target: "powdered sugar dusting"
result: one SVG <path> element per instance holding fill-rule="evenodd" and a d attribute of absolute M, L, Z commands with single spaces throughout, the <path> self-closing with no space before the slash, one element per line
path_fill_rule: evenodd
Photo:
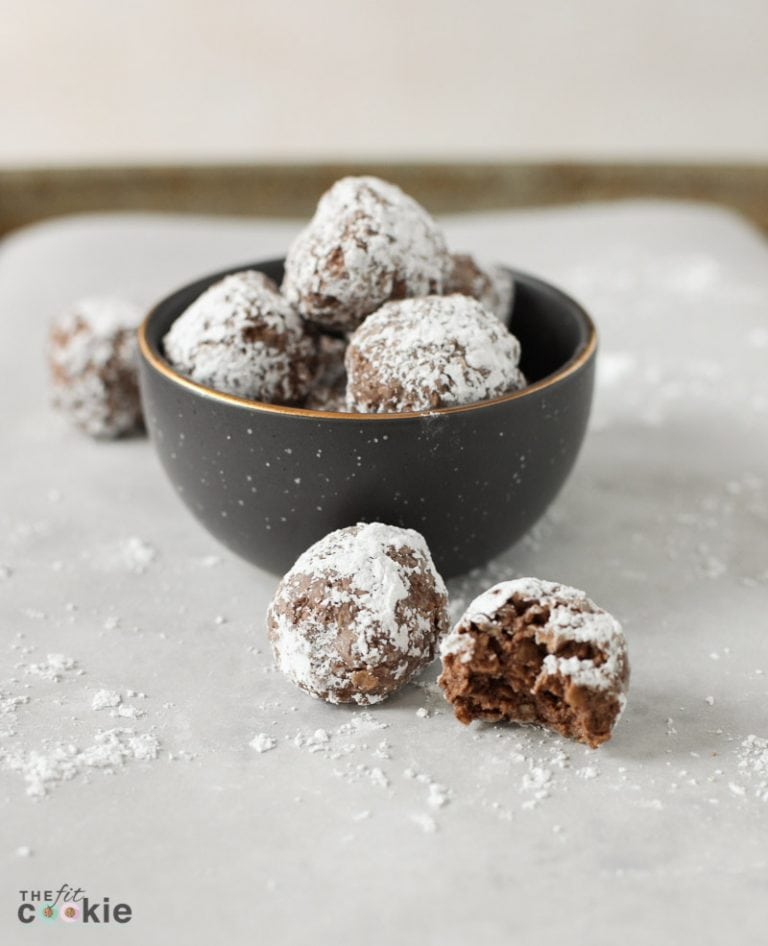
<path fill-rule="evenodd" d="M 518 367 L 520 348 L 518 340 L 476 300 L 461 294 L 434 296 L 388 303 L 368 318 L 352 337 L 345 359 L 348 373 L 347 403 L 351 410 L 370 413 L 393 411 L 418 411 L 471 403 L 495 397 L 524 386 L 525 382 Z"/>
<path fill-rule="evenodd" d="M 279 293 L 273 282 L 262 273 L 250 270 L 230 275 L 211 286 L 178 317 L 164 339 L 165 353 L 174 367 L 198 383 L 223 392 L 257 400 L 280 403 L 296 402 L 305 396 L 313 379 L 315 350 L 314 341 L 307 335 L 300 317 Z"/>
<path fill-rule="evenodd" d="M 434 834 L 438 829 L 437 823 L 432 816 L 424 813 L 415 813 L 410 816 L 411 821 L 417 826 L 426 834 Z"/>
<path fill-rule="evenodd" d="M 94 694 L 91 704 L 91 708 L 96 711 L 104 709 L 117 707 L 121 703 L 122 698 L 119 692 L 102 689 Z"/>
<path fill-rule="evenodd" d="M 508 268 L 499 264 L 484 265 L 468 254 L 452 254 L 452 269 L 445 286 L 445 294 L 460 293 L 473 297 L 505 324 L 509 323 L 514 295 L 514 277 Z"/>
<path fill-rule="evenodd" d="M 138 536 L 132 536 L 121 542 L 121 553 L 122 559 L 126 567 L 137 574 L 143 573 L 147 568 L 157 557 L 157 553 L 153 546 Z"/>
<path fill-rule="evenodd" d="M 596 605 L 579 589 L 535 578 L 521 578 L 499 583 L 478 596 L 470 605 L 454 629 L 441 643 L 440 655 L 459 654 L 463 663 L 471 658 L 472 644 L 464 643 L 469 636 L 466 632 L 471 625 L 483 628 L 495 626 L 495 615 L 499 608 L 516 598 L 536 602 L 549 611 L 545 624 L 536 626 L 534 641 L 552 651 L 546 655 L 537 681 L 556 674 L 570 678 L 574 684 L 593 690 L 616 689 L 620 691 L 620 705 L 623 710 L 626 685 L 626 644 L 621 626 L 617 620 Z M 566 642 L 589 643 L 598 648 L 603 659 L 598 663 L 593 658 L 562 657 L 552 653 Z"/>
<path fill-rule="evenodd" d="M 124 698 L 147 699 L 146 694 L 131 688 L 116 689 L 104 687 L 95 690 L 89 685 L 87 672 L 76 658 L 62 654 L 49 654 L 43 659 L 18 661 L 14 668 L 14 675 L 1 683 L 0 700 L 0 770 L 19 774 L 24 782 L 27 795 L 33 798 L 45 796 L 62 783 L 80 777 L 85 781 L 95 769 L 110 774 L 134 761 L 153 761 L 159 757 L 160 739 L 153 726 L 123 725 L 112 728 L 93 728 L 93 718 L 88 712 L 84 718 L 80 713 L 85 706 L 97 714 L 138 721 L 146 715 L 145 711 L 125 702 Z M 25 635 L 19 634 L 11 648 L 26 657 L 36 648 L 23 642 Z M 42 715 L 50 720 L 42 737 L 37 722 Z M 73 607 L 66 612 L 70 615 L 78 609 Z"/>
<path fill-rule="evenodd" d="M 327 694 L 328 701 L 337 702 L 339 692 L 349 687 L 349 676 L 358 668 L 389 667 L 396 654 L 396 666 L 388 668 L 394 680 L 405 682 L 410 669 L 431 657 L 437 631 L 443 619 L 446 591 L 442 579 L 436 571 L 423 537 L 415 531 L 372 522 L 333 532 L 303 553 L 281 583 L 268 612 L 268 625 L 278 668 L 299 686 L 314 694 Z M 424 613 L 408 604 L 412 577 L 417 571 L 426 573 L 437 597 L 437 612 Z M 385 694 L 355 693 L 351 698 L 360 703 L 378 702 Z M 343 643 L 336 621 L 317 618 L 318 612 L 343 615 Z M 295 615 L 290 608 L 295 595 L 314 604 Z M 403 564 L 392 556 L 402 551 L 414 562 Z"/>
<path fill-rule="evenodd" d="M 59 322 L 63 329 L 74 330 L 79 322 L 83 322 L 100 338 L 107 338 L 119 330 L 135 330 L 141 320 L 142 310 L 137 306 L 123 299 L 106 296 L 104 297 L 87 297 L 80 300 L 61 315 Z"/>
<path fill-rule="evenodd" d="M 153 760 L 157 758 L 160 745 L 159 740 L 151 733 L 139 733 L 129 728 L 116 728 L 104 731 L 97 731 L 91 744 L 82 749 L 70 744 L 60 743 L 42 750 L 0 749 L 0 764 L 10 770 L 21 774 L 26 784 L 26 794 L 33 797 L 43 797 L 57 783 L 72 779 L 90 769 L 111 769 L 122 767 L 130 759 L 141 761 Z"/>
<path fill-rule="evenodd" d="M 25 665 L 21 665 L 26 674 L 39 677 L 47 681 L 58 682 L 64 674 L 77 671 L 77 663 L 75 659 L 61 654 L 49 654 L 45 661 L 29 663 Z"/>
<path fill-rule="evenodd" d="M 249 745 L 250 747 L 260 754 L 274 749 L 277 745 L 276 739 L 265 733 L 258 733 L 250 740 Z"/>
<path fill-rule="evenodd" d="M 738 767 L 741 778 L 749 784 L 752 794 L 761 801 L 768 802 L 768 739 L 760 737 L 754 734 L 750 734 L 742 741 L 738 751 Z M 746 788 L 741 792 L 746 795 Z"/>
<path fill-rule="evenodd" d="M 470 635 L 455 633 L 448 634 L 441 642 L 440 647 L 440 653 L 441 657 L 452 655 L 458 656 L 462 663 L 466 663 L 471 660 L 474 650 L 474 640 Z"/>
<path fill-rule="evenodd" d="M 115 341 L 124 333 L 133 334 L 141 321 L 142 313 L 139 308 L 123 300 L 109 297 L 99 298 L 92 297 L 80 300 L 62 313 L 54 322 L 53 330 L 57 338 L 66 339 L 66 343 L 54 346 L 51 353 L 54 364 L 63 370 L 69 377 L 80 375 L 86 368 L 104 368 L 115 356 Z M 131 346 L 130 359 L 126 351 L 126 359 L 135 364 L 135 346 Z"/>
<path fill-rule="evenodd" d="M 290 248 L 286 259 L 283 292 L 305 317 L 330 327 L 352 330 L 368 315 L 389 299 L 416 296 L 442 291 L 451 264 L 444 238 L 439 228 L 423 208 L 394 185 L 373 177 L 347 177 L 338 181 L 321 198 L 313 219 Z"/>
<path fill-rule="evenodd" d="M 111 297 L 90 297 L 78 301 L 59 315 L 51 325 L 49 355 L 54 404 L 69 415 L 76 424 L 92 436 L 99 438 L 115 437 L 132 430 L 140 423 L 141 411 L 138 391 L 136 330 L 142 318 L 141 310 L 129 302 Z"/>

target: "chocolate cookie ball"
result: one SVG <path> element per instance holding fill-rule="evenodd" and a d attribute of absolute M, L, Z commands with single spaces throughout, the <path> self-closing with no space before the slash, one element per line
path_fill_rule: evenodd
<path fill-rule="evenodd" d="M 369 315 L 388 300 L 442 292 L 451 264 L 445 241 L 435 222 L 421 206 L 395 186 L 373 177 L 350 177 L 339 180 L 320 200 L 314 218 L 290 248 L 286 259 L 283 292 L 304 318 L 328 328 L 352 331 Z"/>
<path fill-rule="evenodd" d="M 277 666 L 295 684 L 313 696 L 331 703 L 373 704 L 384 699 L 402 687 L 433 659 L 438 639 L 447 628 L 446 591 L 442 578 L 436 571 L 423 536 L 412 530 L 372 522 L 334 531 L 307 550 L 282 580 L 267 613 L 267 627 Z"/>
<path fill-rule="evenodd" d="M 141 310 L 126 301 L 107 297 L 83 299 L 65 311 L 52 323 L 49 335 L 48 357 L 54 405 L 65 412 L 79 428 L 95 438 L 112 439 L 142 428 L 142 416 L 138 380 L 136 331 L 142 316 Z"/>
<path fill-rule="evenodd" d="M 348 343 L 345 339 L 322 334 L 318 339 L 318 366 L 315 380 L 304 403 L 304 408 L 322 411 L 346 412 L 346 373 L 344 358 Z"/>
<path fill-rule="evenodd" d="M 470 297 L 456 294 L 449 296 L 433 296 L 388 303 L 367 319 L 351 338 L 345 359 L 347 370 L 347 403 L 350 410 L 367 413 L 421 411 L 472 403 L 504 394 L 524 386 L 525 381 L 518 367 L 520 348 L 518 341 L 501 322 Z"/>
<path fill-rule="evenodd" d="M 500 583 L 476 598 L 440 647 L 443 669 L 438 681 L 461 723 L 477 719 L 538 723 L 595 748 L 609 739 L 625 704 L 629 680 L 629 667 L 626 645 L 620 624 L 577 589 L 534 578 L 524 578 Z"/>
<path fill-rule="evenodd" d="M 505 324 L 509 323 L 514 295 L 514 277 L 504 266 L 494 265 L 482 267 L 470 254 L 451 254 L 452 268 L 445 285 L 444 294 L 460 293 L 476 299 Z"/>
<path fill-rule="evenodd" d="M 170 363 L 180 372 L 201 385 L 244 398 L 278 404 L 296 404 L 306 396 L 314 377 L 316 365 L 316 345 L 314 337 L 307 332 L 301 318 L 280 294 L 274 282 L 262 273 L 249 270 L 230 275 L 211 286 L 176 319 L 163 341 L 165 353 Z"/>

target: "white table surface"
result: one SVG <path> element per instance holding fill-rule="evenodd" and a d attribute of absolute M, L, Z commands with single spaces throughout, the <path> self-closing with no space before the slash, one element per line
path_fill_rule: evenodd
<path fill-rule="evenodd" d="M 65 934 L 17 923 L 19 889 L 79 886 L 93 899 L 129 902 L 134 915 L 130 925 L 101 925 L 97 941 L 151 944 L 269 943 L 526 944 L 766 943 L 768 904 L 768 760 L 742 746 L 748 736 L 768 737 L 768 248 L 760 236 L 724 211 L 682 204 L 625 204 L 447 220 L 451 243 L 538 273 L 570 290 L 594 315 L 602 336 L 599 381 L 590 432 L 573 476 L 541 525 L 483 572 L 451 583 L 455 609 L 499 578 L 531 573 L 583 587 L 626 625 L 633 671 L 629 706 L 612 742 L 595 752 L 533 729 L 459 726 L 433 687 L 437 668 L 371 713 L 315 703 L 272 670 L 262 617 L 276 581 L 221 549 L 178 503 L 146 439 L 99 445 L 80 435 L 48 408 L 43 350 L 47 321 L 59 306 L 86 293 L 122 293 L 145 305 L 183 282 L 217 268 L 282 253 L 296 224 L 142 216 L 68 218 L 19 232 L 0 245 L 0 943 L 49 943 Z M 59 743 L 89 748 L 98 729 L 118 726 L 155 734 L 161 746 L 156 760 L 129 760 L 110 772 L 88 766 L 34 798 L 9 760 L 51 755 Z M 146 715 L 116 720 L 89 705 L 99 688 L 119 691 Z M 78 662 L 55 683 L 28 668 L 60 653 Z M 259 732 L 277 739 L 275 749 L 259 754 L 247 744 Z"/>

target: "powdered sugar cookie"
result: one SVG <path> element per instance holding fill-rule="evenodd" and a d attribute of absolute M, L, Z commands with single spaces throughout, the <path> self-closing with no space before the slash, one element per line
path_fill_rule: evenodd
<path fill-rule="evenodd" d="M 347 404 L 351 410 L 368 413 L 419 411 L 472 403 L 504 394 L 524 386 L 525 381 L 518 367 L 520 347 L 516 338 L 477 301 L 467 296 L 457 294 L 449 296 L 433 296 L 388 303 L 367 319 L 351 338 L 345 359 L 347 370 Z"/>
<path fill-rule="evenodd" d="M 176 369 L 198 383 L 219 391 L 250 399 L 279 404 L 296 404 L 306 396 L 314 377 L 316 366 L 316 345 L 314 337 L 308 334 L 300 317 L 282 297 L 273 281 L 261 272 L 249 270 L 227 276 L 210 287 L 186 309 L 172 325 L 163 342 L 167 358 Z"/>
<path fill-rule="evenodd" d="M 346 339 L 321 334 L 318 339 L 318 367 L 315 379 L 303 406 L 308 409 L 323 411 L 347 412 L 345 395 L 346 387 L 346 373 L 344 358 L 348 343 Z"/>
<path fill-rule="evenodd" d="M 141 310 L 128 302 L 110 297 L 98 298 L 82 299 L 67 309 L 53 322 L 50 330 L 48 355 L 54 405 L 64 411 L 80 429 L 96 438 L 109 439 L 134 431 L 143 425 L 137 371 L 136 330 L 141 320 Z"/>
<path fill-rule="evenodd" d="M 286 676 L 312 696 L 334 703 L 372 704 L 381 701 L 400 688 L 433 659 L 439 637 L 447 627 L 446 591 L 422 536 L 415 531 L 372 522 L 337 530 L 307 549 L 281 581 L 267 614 L 267 628 L 277 665 Z"/>
<path fill-rule="evenodd" d="M 290 247 L 286 260 L 282 291 L 304 318 L 329 328 L 352 331 L 372 312 L 389 300 L 442 292 L 451 264 L 445 241 L 436 223 L 420 205 L 394 185 L 373 177 L 347 177 L 338 181 L 321 197 L 314 218 Z"/>
<path fill-rule="evenodd" d="M 505 324 L 509 323 L 514 294 L 514 278 L 509 270 L 500 265 L 481 266 L 470 254 L 451 254 L 452 268 L 446 282 L 444 294 L 460 293 L 476 299 Z"/>

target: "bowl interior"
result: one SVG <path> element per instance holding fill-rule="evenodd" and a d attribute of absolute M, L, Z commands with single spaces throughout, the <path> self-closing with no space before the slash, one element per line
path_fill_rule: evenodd
<path fill-rule="evenodd" d="M 510 269 L 515 281 L 514 305 L 507 325 L 521 343 L 521 368 L 530 384 L 541 381 L 564 369 L 582 353 L 594 332 L 591 320 L 576 302 L 552 286 L 528 274 Z M 280 284 L 283 276 L 283 261 L 278 259 L 234 267 L 206 277 L 186 286 L 164 299 L 150 314 L 143 328 L 147 345 L 154 354 L 167 364 L 162 347 L 162 340 L 174 320 L 207 288 L 228 274 L 251 268 L 260 270 Z"/>

